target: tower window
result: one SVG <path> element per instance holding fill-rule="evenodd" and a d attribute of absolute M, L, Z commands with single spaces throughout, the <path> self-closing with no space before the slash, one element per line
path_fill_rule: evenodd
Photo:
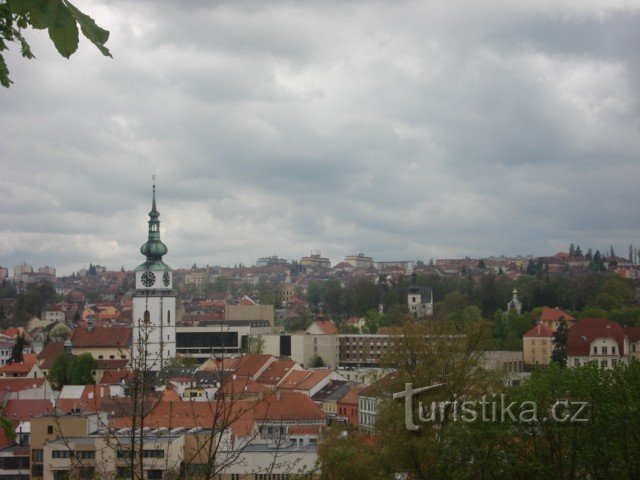
<path fill-rule="evenodd" d="M 150 323 L 150 312 L 147 310 L 145 310 L 143 318 L 144 318 L 144 323 Z"/>
<path fill-rule="evenodd" d="M 170 311 L 167 312 L 167 317 L 168 325 L 170 325 L 171 320 L 170 316 L 171 317 Z"/>

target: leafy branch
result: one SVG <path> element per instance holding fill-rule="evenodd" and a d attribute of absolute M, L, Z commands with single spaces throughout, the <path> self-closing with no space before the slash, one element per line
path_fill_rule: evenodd
<path fill-rule="evenodd" d="M 109 37 L 109 31 L 99 27 L 91 17 L 85 14 L 67 0 L 0 0 L 0 52 L 8 50 L 8 43 L 19 43 L 22 56 L 28 59 L 36 58 L 21 31 L 29 27 L 48 30 L 49 36 L 59 53 L 67 59 L 78 50 L 79 38 L 79 31 L 96 46 L 103 55 L 113 57 L 105 45 Z M 0 53 L 0 84 L 7 88 L 13 83 L 9 76 L 9 70 L 3 57 Z"/>

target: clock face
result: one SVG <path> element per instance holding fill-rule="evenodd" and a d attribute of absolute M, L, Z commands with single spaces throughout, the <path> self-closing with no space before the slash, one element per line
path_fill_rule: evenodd
<path fill-rule="evenodd" d="M 155 274 L 149 271 L 147 271 L 142 274 L 141 278 L 142 284 L 146 287 L 150 287 L 154 285 L 156 279 Z"/>
<path fill-rule="evenodd" d="M 164 272 L 163 277 L 163 283 L 165 287 L 168 287 L 170 282 L 170 276 L 168 272 Z"/>

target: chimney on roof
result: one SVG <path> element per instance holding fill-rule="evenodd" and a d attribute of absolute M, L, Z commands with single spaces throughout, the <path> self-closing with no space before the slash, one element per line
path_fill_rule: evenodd
<path fill-rule="evenodd" d="M 276 397 L 276 401 L 280 402 L 281 393 L 280 389 L 276 389 L 275 393 Z"/>
<path fill-rule="evenodd" d="M 541 332 L 541 328 L 540 323 L 538 323 L 538 327 L 537 332 L 539 335 Z"/>

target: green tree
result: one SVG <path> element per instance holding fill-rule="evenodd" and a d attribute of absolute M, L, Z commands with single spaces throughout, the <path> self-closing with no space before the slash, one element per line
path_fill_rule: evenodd
<path fill-rule="evenodd" d="M 67 0 L 5 0 L 0 5 L 0 52 L 8 48 L 7 43 L 16 43 L 20 45 L 21 53 L 24 58 L 31 59 L 35 58 L 27 41 L 21 32 L 28 27 L 39 29 L 47 29 L 51 40 L 58 51 L 64 57 L 68 58 L 77 51 L 79 40 L 79 31 L 97 47 L 103 55 L 111 57 L 110 51 L 104 46 L 109 37 L 109 32 L 96 24 L 92 18 L 83 13 Z M 12 82 L 9 76 L 9 71 L 3 56 L 0 53 L 0 84 L 8 88 Z"/>
<path fill-rule="evenodd" d="M 315 355 L 311 358 L 310 363 L 310 367 L 313 368 L 322 368 L 326 366 L 326 364 L 322 357 L 318 355 Z"/>
<path fill-rule="evenodd" d="M 17 337 L 16 342 L 13 346 L 10 361 L 13 363 L 18 363 L 23 362 L 23 354 L 24 348 L 26 344 L 24 333 L 23 333 Z"/>
<path fill-rule="evenodd" d="M 93 374 L 97 367 L 97 363 L 90 353 L 83 353 L 73 358 L 70 367 L 68 379 L 70 385 L 89 385 L 94 383 L 95 381 Z"/>
<path fill-rule="evenodd" d="M 553 336 L 553 340 L 552 362 L 556 363 L 562 367 L 567 367 L 567 349 L 568 337 L 569 335 L 567 322 L 562 318 Z"/>
<path fill-rule="evenodd" d="M 69 354 L 65 352 L 60 354 L 55 358 L 48 375 L 48 378 L 54 388 L 60 390 L 65 385 L 69 384 L 70 373 L 70 369 L 74 358 Z"/>

